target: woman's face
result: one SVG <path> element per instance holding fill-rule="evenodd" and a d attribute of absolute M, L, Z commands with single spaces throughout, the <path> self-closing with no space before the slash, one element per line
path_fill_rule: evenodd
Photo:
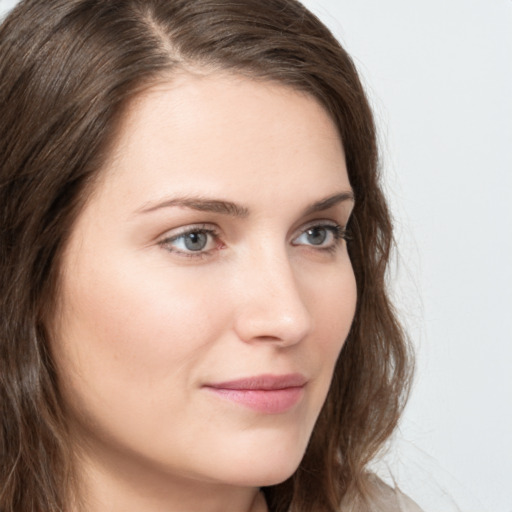
<path fill-rule="evenodd" d="M 152 88 L 132 104 L 100 180 L 77 220 L 62 260 L 59 307 L 54 321 L 53 352 L 74 435 L 94 469 L 107 474 L 113 468 L 134 476 L 140 467 L 184 481 L 219 483 L 237 486 L 263 486 L 285 480 L 299 464 L 330 385 L 333 369 L 351 324 L 356 304 L 356 285 L 343 234 L 353 205 L 342 145 L 332 120 L 314 99 L 284 86 L 220 73 L 201 77 L 184 74 L 171 83 Z"/>

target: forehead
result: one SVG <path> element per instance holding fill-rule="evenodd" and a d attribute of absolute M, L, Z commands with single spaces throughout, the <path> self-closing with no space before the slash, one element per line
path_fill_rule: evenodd
<path fill-rule="evenodd" d="M 330 182 L 332 186 L 349 186 L 342 143 L 335 125 L 325 110 L 315 98 L 287 86 L 268 81 L 254 80 L 231 74 L 196 74 L 185 73 L 175 76 L 172 81 L 159 83 L 138 96 L 130 105 L 123 119 L 109 159 L 103 173 L 110 181 L 123 179 L 137 185 L 137 192 L 171 189 L 180 194 L 189 194 L 191 184 L 208 193 L 224 195 L 226 188 L 256 190 L 285 184 L 286 180 L 298 182 L 315 179 Z"/>

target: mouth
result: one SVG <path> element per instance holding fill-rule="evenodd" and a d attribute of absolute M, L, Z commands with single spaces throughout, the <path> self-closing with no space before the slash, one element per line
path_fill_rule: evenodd
<path fill-rule="evenodd" d="M 220 398 L 264 414 L 277 414 L 286 412 L 294 407 L 303 397 L 307 381 L 302 374 L 272 375 L 266 374 L 252 377 L 205 385 L 202 387 Z"/>

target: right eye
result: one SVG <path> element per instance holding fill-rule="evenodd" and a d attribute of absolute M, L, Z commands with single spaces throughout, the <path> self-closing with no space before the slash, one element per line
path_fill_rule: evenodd
<path fill-rule="evenodd" d="M 198 256 L 202 256 L 216 249 L 219 245 L 218 235 L 213 229 L 202 227 L 192 227 L 166 238 L 159 243 L 168 251 L 190 257 Z"/>

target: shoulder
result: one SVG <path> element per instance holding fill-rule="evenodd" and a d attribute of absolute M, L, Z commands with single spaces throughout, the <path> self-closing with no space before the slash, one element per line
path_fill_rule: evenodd
<path fill-rule="evenodd" d="M 370 478 L 370 484 L 371 488 L 370 493 L 371 512 L 423 512 L 422 510 L 413 500 L 403 493 L 397 488 L 392 488 L 375 475 Z"/>
<path fill-rule="evenodd" d="M 342 512 L 424 512 L 413 500 L 396 488 L 391 487 L 382 480 L 374 475 L 369 475 L 367 482 L 365 496 L 355 500 L 350 503 L 344 503 L 342 507 Z"/>

